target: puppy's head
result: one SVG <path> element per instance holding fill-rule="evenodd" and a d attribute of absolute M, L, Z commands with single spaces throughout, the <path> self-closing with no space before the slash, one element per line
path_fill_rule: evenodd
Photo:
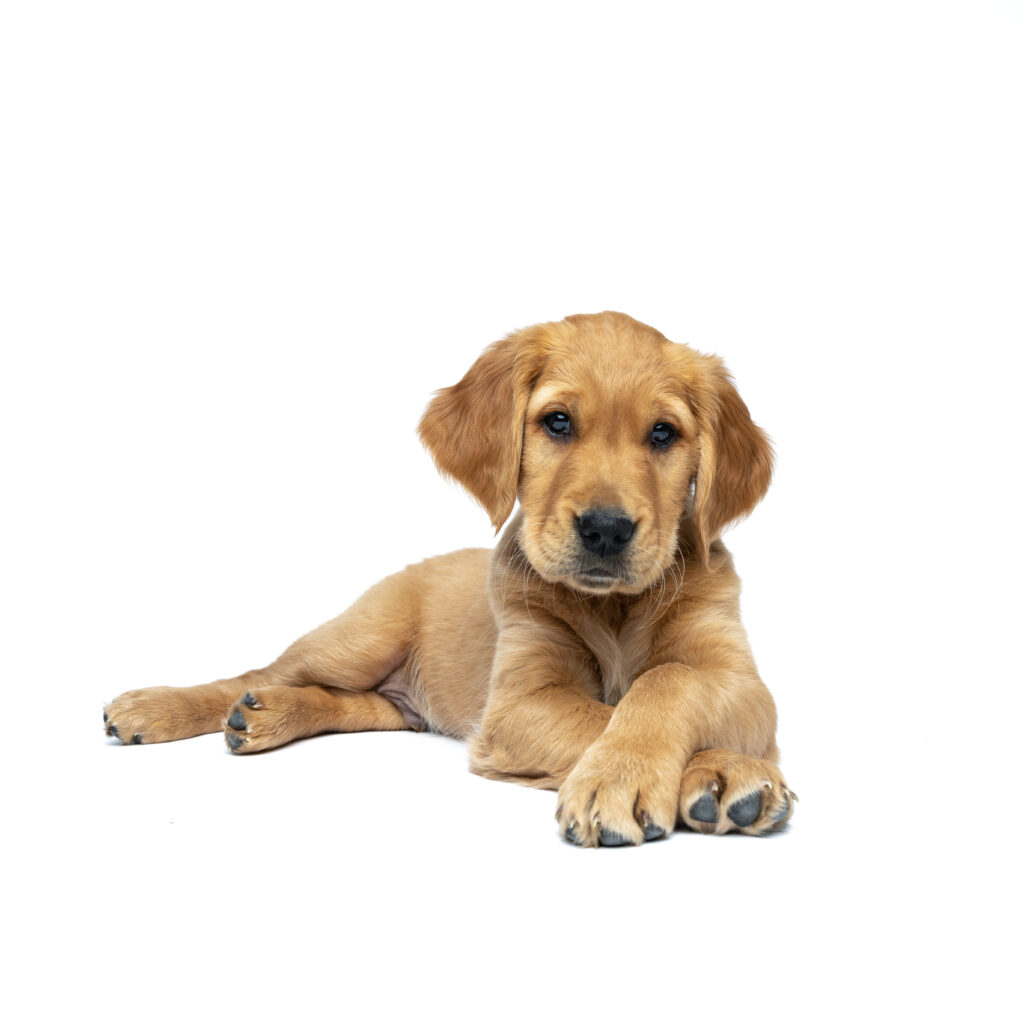
<path fill-rule="evenodd" d="M 657 331 L 618 312 L 574 317 L 518 331 L 488 348 L 459 383 L 438 393 L 423 417 L 419 432 L 442 472 L 460 481 L 484 505 L 497 529 L 507 520 L 518 496 L 523 514 L 519 544 L 540 576 L 589 593 L 638 593 L 659 581 L 676 556 L 682 519 L 692 518 L 698 554 L 706 564 L 710 545 L 728 523 L 748 513 L 768 489 L 773 457 L 768 440 L 752 420 L 720 360 L 670 342 Z"/>

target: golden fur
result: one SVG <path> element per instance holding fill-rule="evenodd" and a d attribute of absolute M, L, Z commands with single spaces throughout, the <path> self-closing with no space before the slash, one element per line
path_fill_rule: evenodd
<path fill-rule="evenodd" d="M 470 768 L 479 775 L 557 790 L 561 834 L 581 845 L 637 843 L 671 832 L 679 822 L 703 832 L 763 834 L 787 822 L 795 799 L 777 770 L 775 705 L 756 670 L 738 612 L 739 581 L 719 533 L 761 500 L 771 480 L 772 452 L 719 360 L 674 343 L 624 314 L 604 313 L 530 327 L 490 346 L 459 383 L 438 393 L 423 417 L 419 432 L 441 471 L 464 484 L 500 528 L 521 504 L 494 551 L 467 550 L 421 562 L 375 585 L 346 612 L 300 639 L 270 666 L 232 679 L 190 688 L 157 687 L 123 694 L 104 709 L 107 732 L 127 743 L 162 742 L 222 729 L 233 753 L 260 751 L 317 733 L 426 728 L 470 741 Z"/>

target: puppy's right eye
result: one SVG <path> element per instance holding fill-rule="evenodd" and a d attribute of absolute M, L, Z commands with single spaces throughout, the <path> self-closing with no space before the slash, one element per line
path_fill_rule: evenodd
<path fill-rule="evenodd" d="M 547 433 L 552 437 L 561 440 L 565 440 L 571 435 L 572 429 L 572 425 L 570 417 L 566 414 L 561 412 L 552 412 L 545 416 L 542 422 Z"/>

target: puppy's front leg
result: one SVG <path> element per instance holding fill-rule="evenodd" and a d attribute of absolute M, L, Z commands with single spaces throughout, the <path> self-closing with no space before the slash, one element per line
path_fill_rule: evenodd
<path fill-rule="evenodd" d="M 586 751 L 560 789 L 557 816 L 562 833 L 573 842 L 587 846 L 633 844 L 659 837 L 675 828 L 683 770 L 693 753 L 713 747 L 726 747 L 763 758 L 774 752 L 775 709 L 770 696 L 754 672 L 707 668 L 698 669 L 679 663 L 665 663 L 640 674 L 613 712 L 608 727 Z"/>
<path fill-rule="evenodd" d="M 612 713 L 608 727 L 583 754 L 559 791 L 557 817 L 561 832 L 569 841 L 586 846 L 635 844 L 660 837 L 674 829 L 683 767 L 693 748 L 694 732 L 688 711 L 687 688 L 692 689 L 694 671 L 676 663 L 656 667 L 638 677 Z"/>
<path fill-rule="evenodd" d="M 503 623 L 497 644 L 487 701 L 481 723 L 470 745 L 470 769 L 483 777 L 517 782 L 543 789 L 558 789 L 581 756 L 604 731 L 614 709 L 597 699 L 601 686 L 592 660 L 581 643 L 561 624 L 535 609 L 530 616 Z"/>

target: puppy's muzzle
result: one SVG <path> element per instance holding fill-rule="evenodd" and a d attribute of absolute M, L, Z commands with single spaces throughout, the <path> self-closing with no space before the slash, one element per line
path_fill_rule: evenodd
<path fill-rule="evenodd" d="M 588 510 L 576 518 L 576 528 L 583 548 L 588 552 L 601 558 L 617 557 L 628 545 L 635 531 L 635 523 L 622 509 L 601 507 Z"/>

